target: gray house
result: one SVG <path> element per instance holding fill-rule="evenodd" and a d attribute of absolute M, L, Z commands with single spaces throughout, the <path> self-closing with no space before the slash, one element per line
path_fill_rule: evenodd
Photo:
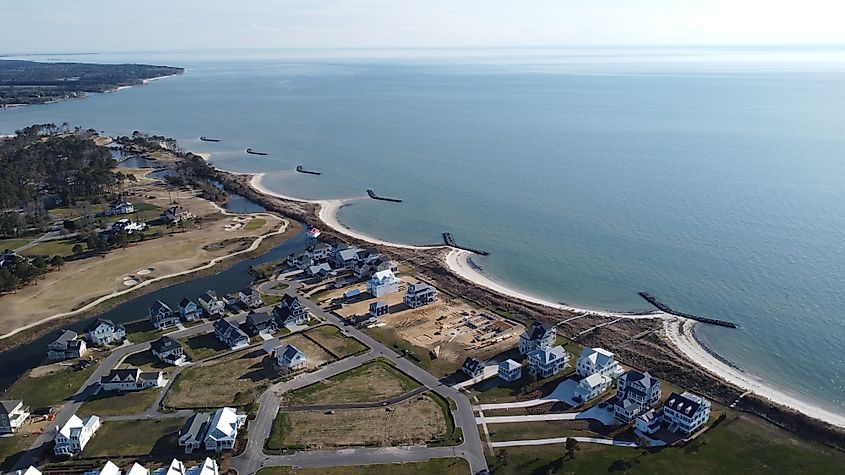
<path fill-rule="evenodd" d="M 161 330 L 176 325 L 180 323 L 180 316 L 175 312 L 165 303 L 158 299 L 149 309 L 149 317 L 153 326 L 158 330 Z"/>
<path fill-rule="evenodd" d="M 69 359 L 80 358 L 87 351 L 87 347 L 85 341 L 79 338 L 76 332 L 69 330 L 64 330 L 58 338 L 48 345 L 48 361 L 60 361 Z"/>

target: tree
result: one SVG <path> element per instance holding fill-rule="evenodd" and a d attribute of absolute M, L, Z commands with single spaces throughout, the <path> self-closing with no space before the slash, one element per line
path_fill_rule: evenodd
<path fill-rule="evenodd" d="M 56 255 L 51 258 L 50 263 L 53 267 L 60 269 L 65 263 L 65 259 L 61 256 L 60 255 Z"/>
<path fill-rule="evenodd" d="M 578 441 L 573 437 L 567 437 L 565 444 L 565 448 L 567 453 L 567 457 L 574 460 L 576 450 L 578 450 Z"/>
<path fill-rule="evenodd" d="M 75 244 L 72 248 L 72 252 L 76 255 L 78 255 L 82 253 L 83 251 L 83 246 L 80 244 Z"/>
<path fill-rule="evenodd" d="M 124 230 L 119 233 L 115 236 L 115 245 L 117 245 L 125 249 L 128 245 L 129 241 L 128 233 Z"/>

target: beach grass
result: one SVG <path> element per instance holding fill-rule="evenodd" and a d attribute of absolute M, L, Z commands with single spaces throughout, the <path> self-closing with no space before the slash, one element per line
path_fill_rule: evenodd
<path fill-rule="evenodd" d="M 470 473 L 470 467 L 466 460 L 459 458 L 444 458 L 421 462 L 394 464 L 363 465 L 332 467 L 310 468 L 276 467 L 263 468 L 256 473 L 259 475 L 410 475 L 427 474 L 450 475 L 465 475 Z"/>
<path fill-rule="evenodd" d="M 187 418 L 171 418 L 152 419 L 123 421 L 105 421 L 85 448 L 84 453 L 85 457 L 126 456 L 145 456 L 159 454 L 171 454 L 179 451 L 177 440 L 179 430 L 185 423 Z"/>
<path fill-rule="evenodd" d="M 152 388 L 140 391 L 136 391 L 112 393 L 103 392 L 97 397 L 92 398 L 85 402 L 80 408 L 77 414 L 83 418 L 90 415 L 105 416 L 129 415 L 141 413 L 150 408 L 155 401 L 160 392 L 160 388 Z"/>
<path fill-rule="evenodd" d="M 11 437 L 4 437 L 0 438 L 0 472 L 5 473 L 10 472 L 16 462 L 24 452 L 35 440 L 37 436 L 34 434 L 17 434 Z"/>

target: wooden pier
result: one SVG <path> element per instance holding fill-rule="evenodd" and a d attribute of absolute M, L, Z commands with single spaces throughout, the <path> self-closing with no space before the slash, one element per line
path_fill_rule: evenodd
<path fill-rule="evenodd" d="M 457 244 L 454 239 L 450 232 L 442 232 L 443 238 L 446 245 L 454 248 L 464 250 L 480 255 L 486 256 L 490 254 L 486 251 L 476 249 L 462 246 Z"/>
<path fill-rule="evenodd" d="M 661 301 L 655 296 L 648 292 L 642 291 L 637 293 L 646 301 L 665 313 L 705 323 L 730 328 L 739 328 L 736 324 L 732 322 L 704 317 L 678 311 Z"/>

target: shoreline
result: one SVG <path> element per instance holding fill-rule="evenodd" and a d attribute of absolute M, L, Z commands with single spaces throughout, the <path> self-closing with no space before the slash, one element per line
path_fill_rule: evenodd
<path fill-rule="evenodd" d="M 526 302 L 569 312 L 584 317 L 590 316 L 632 320 L 655 319 L 662 321 L 664 340 L 686 359 L 702 370 L 711 374 L 721 381 L 750 392 L 809 417 L 845 429 L 845 415 L 837 414 L 815 404 L 803 401 L 792 395 L 785 389 L 779 389 L 761 380 L 737 366 L 727 363 L 725 359 L 701 343 L 694 335 L 693 328 L 701 323 L 685 319 L 656 310 L 648 313 L 628 313 L 578 308 L 550 301 L 507 286 L 486 274 L 471 259 L 473 254 L 468 251 L 450 248 L 443 262 L 452 273 L 473 284 L 506 296 L 519 299 Z M 427 247 L 388 242 L 351 229 L 337 219 L 337 212 L 352 199 L 318 200 L 309 200 L 283 195 L 268 189 L 262 182 L 265 173 L 243 174 L 251 177 L 249 183 L 257 192 L 270 196 L 295 202 L 319 204 L 319 220 L 325 225 L 342 234 L 378 245 L 417 250 L 447 248 L 447 246 Z"/>

